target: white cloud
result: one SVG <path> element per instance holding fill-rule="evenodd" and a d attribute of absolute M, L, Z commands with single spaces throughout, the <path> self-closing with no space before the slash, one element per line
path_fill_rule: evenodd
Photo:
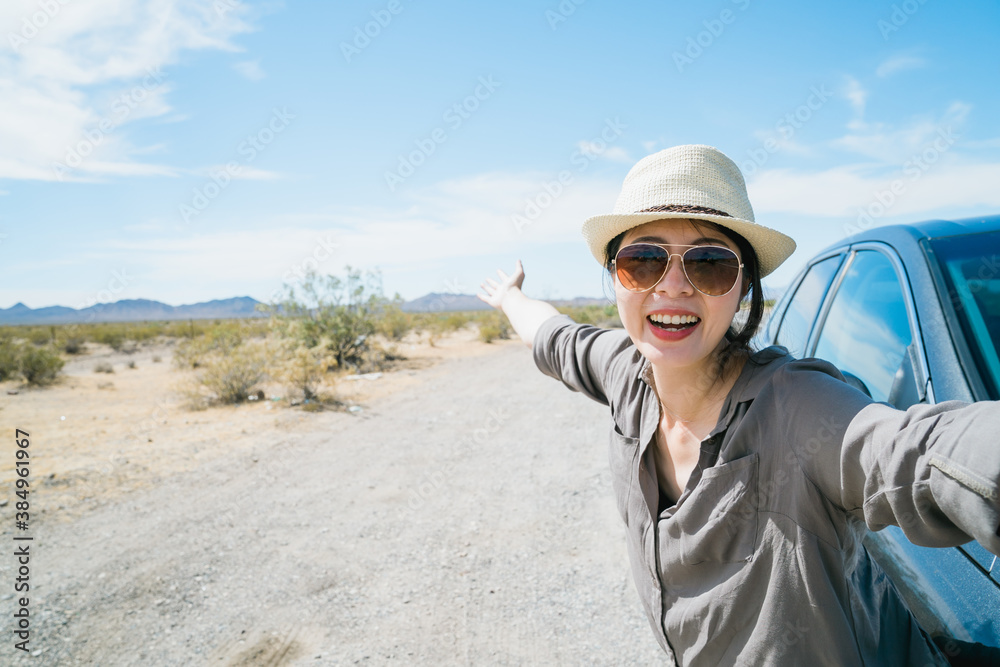
<path fill-rule="evenodd" d="M 855 113 L 858 118 L 863 117 L 865 109 L 868 93 L 857 79 L 849 76 L 845 84 L 843 94 L 850 102 Z"/>
<path fill-rule="evenodd" d="M 912 69 L 918 69 L 924 67 L 927 63 L 923 58 L 907 55 L 895 55 L 880 63 L 876 70 L 877 77 L 886 77 L 901 71 Z"/>
<path fill-rule="evenodd" d="M 0 45 L 0 139 L 5 154 L 0 163 L 0 178 L 47 180 L 89 180 L 109 175 L 171 174 L 171 168 L 136 161 L 143 149 L 132 146 L 121 126 L 147 117 L 161 117 L 169 113 L 170 72 L 167 68 L 185 50 L 210 49 L 236 51 L 231 38 L 250 29 L 241 16 L 245 13 L 242 2 L 221 12 L 215 4 L 189 0 L 92 0 L 72 3 L 52 2 L 45 11 L 36 0 L 8 0 L 0 5 Z"/>
<path fill-rule="evenodd" d="M 844 217 L 846 222 L 852 221 L 860 209 L 868 209 L 875 202 L 882 202 L 886 210 L 877 217 L 914 216 L 929 215 L 935 211 L 963 211 L 975 207 L 1000 208 L 1000 190 L 995 185 L 1000 179 L 1000 162 L 968 162 L 956 155 L 928 150 L 927 154 L 918 152 L 892 170 L 870 164 L 849 165 L 816 172 L 797 172 L 785 169 L 764 171 L 747 186 L 756 212 L 762 213 L 775 212 L 800 214 L 815 217 L 827 216 Z"/>
<path fill-rule="evenodd" d="M 266 74 L 260 66 L 259 61 L 242 61 L 237 63 L 233 66 L 235 70 L 247 79 L 251 81 L 258 81 L 266 77 Z"/>
<path fill-rule="evenodd" d="M 557 181 L 555 173 L 489 173 L 446 181 L 421 189 L 415 189 L 399 207 L 346 208 L 323 214 L 290 215 L 264 220 L 241 220 L 238 225 L 219 218 L 199 228 L 219 231 L 195 232 L 170 220 L 151 220 L 123 227 L 116 236 L 97 238 L 74 254 L 73 261 L 84 265 L 134 266 L 136 293 L 165 287 L 187 293 L 203 293 L 207 285 L 216 294 L 270 293 L 313 263 L 321 272 L 340 273 L 346 264 L 363 269 L 380 268 L 384 274 L 404 272 L 425 266 L 427 271 L 440 271 L 443 265 L 486 253 L 508 253 L 516 258 L 523 250 L 543 244 L 566 242 L 581 244 L 580 227 L 586 217 L 612 210 L 621 180 L 601 181 L 575 170 L 572 181 L 555 196 L 547 195 Z M 519 213 L 531 222 L 519 230 L 512 217 Z M 524 212 L 531 202 L 541 203 L 536 214 Z"/>
<path fill-rule="evenodd" d="M 833 141 L 833 145 L 887 164 L 899 164 L 917 151 L 923 150 L 929 142 L 933 142 L 939 131 L 950 129 L 952 133 L 960 134 L 964 123 L 971 109 L 970 105 L 960 102 L 954 102 L 939 116 L 923 115 L 912 118 L 906 123 L 898 127 L 893 127 L 883 123 L 864 124 L 850 128 L 851 132 Z"/>

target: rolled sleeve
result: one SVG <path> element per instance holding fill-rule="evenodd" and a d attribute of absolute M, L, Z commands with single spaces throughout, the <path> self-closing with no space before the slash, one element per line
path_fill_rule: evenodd
<path fill-rule="evenodd" d="M 828 362 L 812 359 L 789 363 L 774 375 L 776 418 L 784 417 L 784 433 L 804 474 L 829 501 L 862 520 L 874 531 L 893 524 L 900 527 L 911 542 L 924 546 L 942 547 L 959 545 L 974 539 L 996 555 L 1000 550 L 1000 402 L 919 404 L 902 411 L 883 403 L 877 403 L 840 380 L 841 374 Z"/>
<path fill-rule="evenodd" d="M 572 390 L 580 392 L 600 403 L 608 405 L 608 385 L 617 359 L 636 353 L 625 330 L 604 329 L 590 325 L 575 323 L 569 316 L 559 315 L 546 319 L 536 332 L 532 347 L 533 357 L 537 366 L 543 373 L 561 381 Z"/>
<path fill-rule="evenodd" d="M 912 542 L 926 546 L 953 546 L 974 539 L 995 554 L 1000 554 L 1000 428 L 1000 402 L 986 402 L 971 404 L 953 401 L 929 406 L 920 404 L 902 412 L 883 404 L 874 404 L 859 412 L 850 425 L 845 436 L 845 457 L 855 457 L 863 477 L 863 517 L 871 528 L 878 529 L 891 524 L 898 525 Z"/>

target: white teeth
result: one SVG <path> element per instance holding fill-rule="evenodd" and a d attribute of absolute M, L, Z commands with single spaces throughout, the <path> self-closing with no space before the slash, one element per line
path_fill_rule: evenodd
<path fill-rule="evenodd" d="M 651 314 L 649 317 L 650 320 L 661 324 L 672 324 L 674 325 L 695 323 L 701 320 L 697 317 L 692 315 L 673 315 L 673 316 L 658 314 Z"/>

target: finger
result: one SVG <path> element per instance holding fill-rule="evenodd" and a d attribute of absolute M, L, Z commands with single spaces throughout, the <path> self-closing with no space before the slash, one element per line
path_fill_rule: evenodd
<path fill-rule="evenodd" d="M 501 270 L 498 269 L 497 272 L 500 277 L 501 281 L 506 281 L 508 278 L 507 274 L 506 274 Z"/>
<path fill-rule="evenodd" d="M 486 280 L 490 285 L 491 286 L 495 288 L 498 287 L 498 283 L 492 279 L 488 278 Z"/>

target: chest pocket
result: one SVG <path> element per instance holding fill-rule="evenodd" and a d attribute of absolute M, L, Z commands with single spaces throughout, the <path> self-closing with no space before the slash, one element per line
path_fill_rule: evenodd
<path fill-rule="evenodd" d="M 689 496 L 680 505 L 673 516 L 661 522 L 660 528 L 671 543 L 664 545 L 683 565 L 695 565 L 701 563 L 736 563 L 750 560 L 754 552 L 758 525 L 757 501 L 758 457 L 754 454 L 705 469 L 700 480 Z"/>
<path fill-rule="evenodd" d="M 637 500 L 631 496 L 641 497 L 636 478 L 637 459 L 639 448 L 639 439 L 623 435 L 615 425 L 611 431 L 609 446 L 609 462 L 613 488 L 619 511 L 627 526 L 630 522 L 629 513 L 630 497 L 633 506 Z"/>

